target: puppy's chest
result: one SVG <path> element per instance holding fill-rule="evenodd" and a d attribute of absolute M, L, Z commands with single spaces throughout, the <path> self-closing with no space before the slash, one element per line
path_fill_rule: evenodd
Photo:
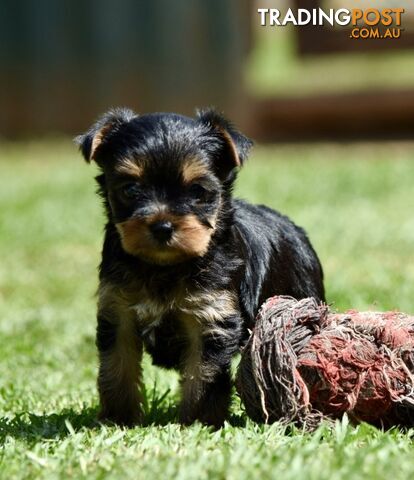
<path fill-rule="evenodd" d="M 174 298 L 170 299 L 166 299 L 158 298 L 145 292 L 140 292 L 142 293 L 133 299 L 129 307 L 134 313 L 135 318 L 138 323 L 144 327 L 149 326 L 155 326 L 163 317 L 169 313 L 177 314 L 179 312 L 179 308 Z"/>
<path fill-rule="evenodd" d="M 166 315 L 172 315 L 176 318 L 186 322 L 191 321 L 201 324 L 210 324 L 219 322 L 237 312 L 237 299 L 234 293 L 226 290 L 187 289 L 183 288 L 171 291 L 170 295 L 160 295 L 155 292 L 151 292 L 144 288 L 129 296 L 129 310 L 133 312 L 135 318 L 139 325 L 144 328 L 150 328 L 156 326 Z"/>

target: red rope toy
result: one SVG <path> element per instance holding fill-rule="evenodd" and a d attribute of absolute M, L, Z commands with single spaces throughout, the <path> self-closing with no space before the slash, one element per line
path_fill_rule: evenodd
<path fill-rule="evenodd" d="M 255 421 L 269 423 L 276 421 L 314 428 L 323 419 L 339 418 L 345 411 L 354 422 L 364 421 L 380 426 L 389 427 L 393 425 L 414 426 L 414 317 L 396 312 L 379 313 L 350 311 L 344 314 L 330 313 L 328 306 L 316 302 L 312 297 L 298 301 L 290 297 L 276 296 L 267 300 L 261 308 L 252 334 L 243 352 L 236 378 L 236 386 L 248 415 Z"/>

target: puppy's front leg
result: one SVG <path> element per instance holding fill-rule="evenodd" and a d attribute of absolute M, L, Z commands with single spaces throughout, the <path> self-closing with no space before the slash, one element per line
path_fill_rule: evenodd
<path fill-rule="evenodd" d="M 199 324 L 194 320 L 192 324 L 188 321 L 186 322 L 189 335 L 189 346 L 182 370 L 182 398 L 180 410 L 180 421 L 184 424 L 190 424 L 197 420 L 203 423 L 218 428 L 222 426 L 227 416 L 231 397 L 231 382 L 230 369 L 232 357 L 238 349 L 240 333 L 239 329 L 240 321 L 238 317 L 232 317 L 224 320 L 217 326 L 206 328 Z"/>
<path fill-rule="evenodd" d="M 108 312 L 101 312 L 98 316 L 97 336 L 96 341 L 99 353 L 100 362 L 98 380 L 98 388 L 100 399 L 99 419 L 112 421 L 120 425 L 130 426 L 140 422 L 142 418 L 142 400 L 140 394 L 142 372 L 141 368 L 142 350 L 142 342 L 138 335 L 133 321 L 129 318 L 114 319 Z"/>

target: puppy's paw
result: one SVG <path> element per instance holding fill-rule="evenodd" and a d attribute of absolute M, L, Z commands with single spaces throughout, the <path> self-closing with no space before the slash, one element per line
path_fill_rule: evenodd
<path fill-rule="evenodd" d="M 143 416 L 142 412 L 139 408 L 132 410 L 113 409 L 101 408 L 98 414 L 97 418 L 100 423 L 109 424 L 114 424 L 119 426 L 130 427 L 128 428 L 143 424 Z"/>
<path fill-rule="evenodd" d="M 207 408 L 203 410 L 193 410 L 186 408 L 182 406 L 180 409 L 179 420 L 180 424 L 184 426 L 188 426 L 196 422 L 199 422 L 216 430 L 221 428 L 224 424 L 227 414 L 227 410 L 218 411 L 217 409 L 208 410 Z"/>

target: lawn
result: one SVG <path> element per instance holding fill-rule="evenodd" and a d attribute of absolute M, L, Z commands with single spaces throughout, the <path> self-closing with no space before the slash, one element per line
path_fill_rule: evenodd
<path fill-rule="evenodd" d="M 145 371 L 147 393 L 146 426 L 128 430 L 96 425 L 97 398 L 95 384 L 97 362 L 94 341 L 95 292 L 103 221 L 102 211 L 94 192 L 94 167 L 85 165 L 68 140 L 47 143 L 1 144 L 0 152 L 0 478 L 89 478 L 180 479 L 213 478 L 243 479 L 266 478 L 295 479 L 406 479 L 414 474 L 413 432 L 382 432 L 367 425 L 351 426 L 344 420 L 333 429 L 323 426 L 312 435 L 297 431 L 287 434 L 280 425 L 261 426 L 247 420 L 235 396 L 230 422 L 215 433 L 199 424 L 183 429 L 176 423 L 177 376 L 148 366 Z M 264 202 L 282 211 L 306 228 L 324 265 L 328 299 L 339 309 L 400 309 L 414 313 L 414 217 L 413 213 L 414 143 L 398 144 L 318 145 L 257 147 L 240 177 L 236 194 L 254 202 Z"/>

